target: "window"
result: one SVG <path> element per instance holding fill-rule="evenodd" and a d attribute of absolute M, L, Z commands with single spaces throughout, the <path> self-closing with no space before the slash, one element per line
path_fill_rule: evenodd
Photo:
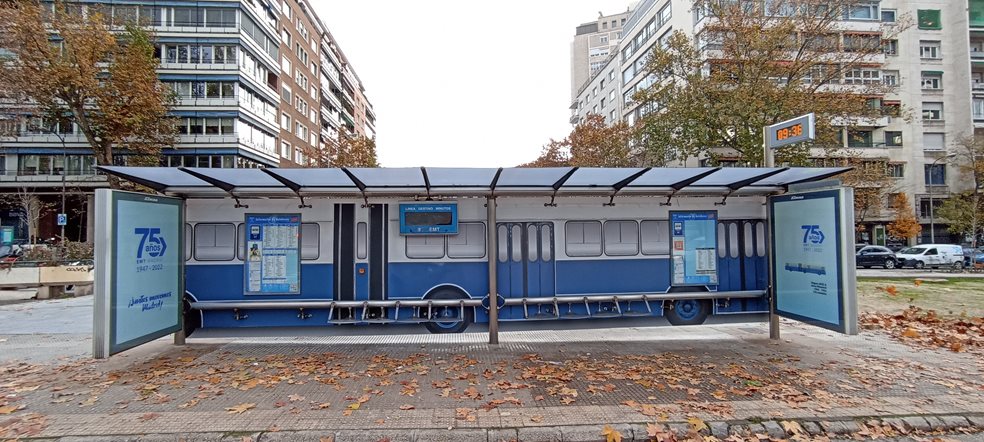
<path fill-rule="evenodd" d="M 481 258 L 485 256 L 486 250 L 485 225 L 482 223 L 459 223 L 459 233 L 456 235 L 447 235 L 447 256 L 450 258 Z"/>
<path fill-rule="evenodd" d="M 282 141 L 281 144 L 281 157 L 286 158 L 290 158 L 290 150 L 291 146 L 288 142 Z"/>
<path fill-rule="evenodd" d="M 917 11 L 918 28 L 926 30 L 941 30 L 942 28 L 940 10 L 923 10 L 921 9 Z"/>
<path fill-rule="evenodd" d="M 878 1 L 873 2 L 862 2 L 845 8 L 844 14 L 844 18 L 848 20 L 879 20 L 880 18 L 878 11 Z"/>
<path fill-rule="evenodd" d="M 921 77 L 922 85 L 922 89 L 927 90 L 938 90 L 942 89 L 942 72 L 930 71 L 923 71 Z"/>
<path fill-rule="evenodd" d="M 887 173 L 892 178 L 903 178 L 904 174 L 905 164 L 903 163 L 889 163 Z"/>
<path fill-rule="evenodd" d="M 291 40 L 291 36 L 288 30 L 289 29 L 283 28 L 281 34 L 281 40 L 288 46 L 290 46 L 292 42 Z"/>
<path fill-rule="evenodd" d="M 920 57 L 924 59 L 941 59 L 941 41 L 920 41 Z"/>
<path fill-rule="evenodd" d="M 190 260 L 192 256 L 193 234 L 193 230 L 190 224 L 186 223 L 184 227 L 185 242 L 184 253 L 184 258 L 186 261 Z"/>
<path fill-rule="evenodd" d="M 894 9 L 882 9 L 881 14 L 881 21 L 884 23 L 895 23 L 896 19 L 897 11 Z"/>
<path fill-rule="evenodd" d="M 929 132 L 923 134 L 923 150 L 936 151 L 945 149 L 945 133 L 927 133 Z"/>
<path fill-rule="evenodd" d="M 290 131 L 291 127 L 291 117 L 290 115 L 286 113 L 282 113 L 281 118 L 281 125 L 282 129 Z"/>
<path fill-rule="evenodd" d="M 885 145 L 889 147 L 899 147 L 903 145 L 902 138 L 902 132 L 898 131 L 885 131 Z"/>
<path fill-rule="evenodd" d="M 872 138 L 872 130 L 848 130 L 847 133 L 848 140 L 847 141 L 848 147 L 860 148 L 869 147 L 873 147 Z"/>
<path fill-rule="evenodd" d="M 600 43 L 603 44 L 608 44 L 608 41 L 609 39 L 607 35 L 602 35 L 604 36 L 600 36 Z"/>
<path fill-rule="evenodd" d="M 648 220 L 641 223 L 641 250 L 644 255 L 664 255 L 669 254 L 670 241 L 669 236 L 669 228 L 668 221 L 664 220 L 657 221 L 655 220 Z"/>
<path fill-rule="evenodd" d="M 875 50 L 882 42 L 879 34 L 844 34 L 844 51 L 849 52 L 863 52 Z"/>
<path fill-rule="evenodd" d="M 922 115 L 924 120 L 943 120 L 943 102 L 922 102 Z"/>
<path fill-rule="evenodd" d="M 288 102 L 288 105 L 292 100 L 292 91 L 290 87 L 285 84 L 283 84 L 281 90 L 281 95 L 284 101 Z"/>
<path fill-rule="evenodd" d="M 924 164 L 925 176 L 925 185 L 945 185 L 946 181 L 946 171 L 945 164 Z"/>
<path fill-rule="evenodd" d="M 444 244 L 445 236 L 428 236 L 406 236 L 406 254 L 408 258 L 427 259 L 443 258 L 445 250 Z"/>
<path fill-rule="evenodd" d="M 875 84 L 883 82 L 880 77 L 881 73 L 880 69 L 862 68 L 858 68 L 856 69 L 850 69 L 844 73 L 844 84 Z"/>
<path fill-rule="evenodd" d="M 235 257 L 236 229 L 233 224 L 212 224 L 200 223 L 195 225 L 194 240 L 195 247 L 194 250 L 195 259 L 202 261 L 220 261 L 231 260 Z"/>
<path fill-rule="evenodd" d="M 900 86 L 899 75 L 899 71 L 895 70 L 886 70 L 882 72 L 882 83 L 887 86 Z"/>
<path fill-rule="evenodd" d="M 630 256 L 638 254 L 639 250 L 639 227 L 636 221 L 606 221 L 604 224 L 604 232 L 605 254 L 611 256 Z"/>
<path fill-rule="evenodd" d="M 602 251 L 602 224 L 598 221 L 568 221 L 565 226 L 566 254 L 573 257 L 584 256 L 600 256 Z"/>
<path fill-rule="evenodd" d="M 898 55 L 898 39 L 890 39 L 888 40 L 883 40 L 882 45 L 883 52 L 887 55 L 894 56 Z"/>
<path fill-rule="evenodd" d="M 365 259 L 367 256 L 368 241 L 367 236 L 367 222 L 357 222 L 356 237 L 356 259 Z"/>
<path fill-rule="evenodd" d="M 291 71 L 291 63 L 287 57 L 283 55 L 282 60 L 282 71 L 286 73 L 292 72 Z"/>

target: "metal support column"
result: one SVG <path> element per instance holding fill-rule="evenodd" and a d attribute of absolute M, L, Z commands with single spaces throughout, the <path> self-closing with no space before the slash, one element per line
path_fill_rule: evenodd
<path fill-rule="evenodd" d="M 487 197 L 487 235 L 488 251 L 487 256 L 488 260 L 489 282 L 489 345 L 499 345 L 498 334 L 498 321 L 497 264 L 497 259 L 498 255 L 496 234 L 497 230 L 496 221 L 496 201 L 495 197 Z"/>
<path fill-rule="evenodd" d="M 780 340 L 779 316 L 776 312 L 776 299 L 775 288 L 772 282 L 776 279 L 774 273 L 775 272 L 773 234 L 773 220 L 771 215 L 767 197 L 766 210 L 766 230 L 767 260 L 768 276 L 766 292 L 769 305 L 769 334 L 771 340 Z"/>

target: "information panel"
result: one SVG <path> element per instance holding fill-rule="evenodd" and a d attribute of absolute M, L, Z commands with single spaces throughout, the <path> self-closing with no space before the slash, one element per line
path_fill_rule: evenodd
<path fill-rule="evenodd" d="M 245 221 L 246 240 L 245 279 L 245 295 L 265 294 L 300 294 L 300 232 L 301 218 L 299 214 L 247 214 Z"/>
<path fill-rule="evenodd" d="M 706 285 L 718 285 L 717 256 L 717 213 L 713 211 L 670 211 L 670 234 L 672 243 L 671 260 L 672 285 L 677 286 Z"/>
<path fill-rule="evenodd" d="M 850 189 L 840 188 L 782 195 L 770 198 L 769 204 L 773 247 L 772 262 L 773 273 L 774 307 L 778 315 L 848 334 L 857 334 L 857 306 L 853 252 L 853 195 Z"/>
<path fill-rule="evenodd" d="M 103 358 L 180 330 L 183 292 L 183 228 L 184 208 L 182 199 L 104 189 L 96 191 L 96 217 L 95 268 L 94 354 L 98 358 Z"/>
<path fill-rule="evenodd" d="M 399 204 L 400 212 L 400 234 L 407 235 L 448 234 L 454 235 L 458 233 L 458 224 L 457 203 L 453 202 L 446 203 L 403 203 Z"/>

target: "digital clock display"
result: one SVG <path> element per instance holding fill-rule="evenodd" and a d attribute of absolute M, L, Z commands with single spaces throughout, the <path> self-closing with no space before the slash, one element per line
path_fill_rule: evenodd
<path fill-rule="evenodd" d="M 776 140 L 781 141 L 785 140 L 789 138 L 797 137 L 803 135 L 803 127 L 802 123 L 797 123 L 792 125 L 778 129 L 777 128 L 776 135 Z"/>

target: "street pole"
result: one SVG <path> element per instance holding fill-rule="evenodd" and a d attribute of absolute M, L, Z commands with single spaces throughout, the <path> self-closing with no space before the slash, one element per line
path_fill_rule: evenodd
<path fill-rule="evenodd" d="M 771 226 L 772 222 L 767 210 L 767 231 L 771 233 L 766 237 L 767 247 L 767 258 L 768 271 L 767 294 L 769 305 L 769 330 L 770 340 L 780 340 L 780 323 L 778 314 L 776 312 L 776 304 L 774 288 L 771 283 L 774 279 L 772 275 L 774 271 L 772 257 L 774 252 L 771 238 L 770 238 L 772 230 Z M 774 158 L 772 150 L 768 146 L 768 128 L 764 127 L 762 134 L 763 135 L 762 142 L 764 155 L 763 160 L 764 166 L 769 168 L 774 167 Z"/>
<path fill-rule="evenodd" d="M 63 165 L 61 181 L 62 181 L 61 200 L 61 207 L 60 214 L 66 214 L 66 221 L 67 223 L 66 204 L 66 176 L 68 171 L 67 154 L 67 150 L 64 135 L 60 134 L 55 135 L 60 139 L 63 150 Z M 60 229 L 61 243 L 63 247 L 66 240 L 65 235 L 65 224 L 61 224 Z"/>
<path fill-rule="evenodd" d="M 497 262 L 498 256 L 496 236 L 497 231 L 496 222 L 496 200 L 494 196 L 487 197 L 487 233 L 488 251 L 489 303 L 489 345 L 499 345 L 498 332 L 498 309 L 497 278 Z"/>

